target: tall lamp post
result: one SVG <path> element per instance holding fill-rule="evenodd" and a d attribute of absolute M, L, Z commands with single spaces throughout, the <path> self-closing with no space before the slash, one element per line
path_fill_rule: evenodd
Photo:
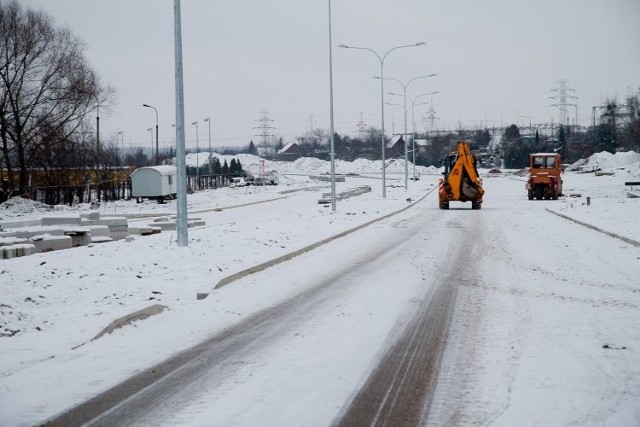
<path fill-rule="evenodd" d="M 529 125 L 530 137 L 532 133 L 532 131 L 531 118 L 527 116 L 523 115 L 519 116 L 522 118 L 528 119 L 529 121 Z"/>
<path fill-rule="evenodd" d="M 191 122 L 193 126 L 194 124 L 196 128 L 196 188 L 199 189 L 199 156 L 198 127 L 198 121 Z"/>
<path fill-rule="evenodd" d="M 142 106 L 144 107 L 151 108 L 155 111 L 156 117 L 156 124 L 155 128 L 156 132 L 156 155 L 155 164 L 158 165 L 159 163 L 159 153 L 158 126 L 158 113 L 156 108 L 152 106 L 147 104 L 143 104 Z"/>
<path fill-rule="evenodd" d="M 389 77 L 384 79 L 396 81 L 403 87 L 403 93 L 404 101 L 403 105 L 404 117 L 404 137 L 403 139 L 408 137 L 407 128 L 407 109 L 406 105 L 407 93 L 407 88 L 412 81 L 420 79 L 433 77 L 438 74 L 433 73 L 431 74 L 422 76 L 418 76 L 410 79 L 405 83 L 395 78 L 391 78 Z M 408 147 L 406 139 L 404 142 L 405 162 L 405 191 L 408 187 Z M 378 76 L 374 76 L 375 79 L 382 79 L 383 77 Z"/>
<path fill-rule="evenodd" d="M 153 128 L 147 128 L 147 131 L 149 131 L 151 136 L 151 155 L 150 160 L 152 164 L 153 162 L 154 144 L 153 137 Z"/>
<path fill-rule="evenodd" d="M 403 96 L 405 101 L 404 105 L 405 113 L 405 119 L 406 117 L 406 101 L 408 98 L 412 105 L 412 142 L 413 164 L 413 176 L 414 182 L 416 177 L 415 168 L 415 125 L 414 108 L 416 104 L 417 99 L 421 97 L 436 94 L 440 92 L 436 91 L 435 92 L 425 93 L 419 95 L 414 98 L 412 98 L 405 93 L 401 94 L 390 92 L 387 93 L 390 95 L 399 96 Z M 407 160 L 405 158 L 405 165 L 407 164 Z M 406 131 L 406 121 L 405 123 L 405 133 Z M 405 168 L 405 174 L 407 171 Z M 421 105 L 420 103 L 416 105 Z"/>
<path fill-rule="evenodd" d="M 336 212 L 336 190 L 335 167 L 335 154 L 334 131 L 334 113 L 333 109 L 334 105 L 333 94 L 333 78 L 332 55 L 332 38 L 331 15 L 331 0 L 328 0 L 328 20 L 329 26 L 328 30 L 329 54 L 329 85 L 330 117 L 330 150 L 331 172 L 331 200 L 332 212 Z"/>
<path fill-rule="evenodd" d="M 124 167 L 124 140 L 123 131 L 118 131 L 117 137 L 119 137 L 122 135 L 121 153 L 122 159 L 122 164 Z M 116 153 L 117 151 L 117 143 L 118 141 L 116 139 Z M 116 157 L 119 159 L 119 158 L 117 155 Z"/>
<path fill-rule="evenodd" d="M 209 184 L 211 181 L 212 174 L 211 163 L 211 156 L 212 158 L 211 152 L 212 154 L 211 147 L 211 122 L 210 117 L 204 119 L 204 121 L 208 123 L 208 129 L 209 149 L 208 165 L 209 179 Z"/>
<path fill-rule="evenodd" d="M 382 166 L 382 197 L 386 199 L 386 176 L 385 153 L 385 144 L 384 121 L 384 62 L 388 54 L 397 49 L 425 45 L 425 42 L 418 42 L 418 43 L 393 47 L 387 51 L 382 56 L 372 49 L 363 47 L 350 46 L 343 44 L 337 46 L 341 48 L 365 50 L 374 54 L 378 59 L 380 63 L 381 101 L 381 125 L 382 129 L 381 142 Z"/>
<path fill-rule="evenodd" d="M 435 92 L 425 93 L 421 94 L 412 99 L 410 98 L 412 106 L 412 143 L 413 165 L 413 178 L 415 183 L 416 177 L 416 162 L 415 133 L 415 106 L 418 105 L 428 104 L 428 102 L 420 103 L 415 104 L 419 98 L 423 96 L 427 96 L 436 94 L 440 93 L 437 91 L 433 91 Z"/>
<path fill-rule="evenodd" d="M 99 115 L 100 107 L 100 102 L 99 98 L 97 94 L 93 92 L 83 92 L 95 98 L 97 104 L 96 111 L 96 169 L 99 169 L 101 155 L 100 138 L 100 119 Z"/>
<path fill-rule="evenodd" d="M 185 136 L 184 113 L 184 87 L 182 49 L 181 10 L 181 4 L 180 0 L 174 0 L 174 36 L 175 102 L 176 140 L 177 193 L 177 218 L 176 222 L 177 240 L 178 247 L 184 247 L 188 246 L 187 195 L 187 181 L 185 159 Z"/>

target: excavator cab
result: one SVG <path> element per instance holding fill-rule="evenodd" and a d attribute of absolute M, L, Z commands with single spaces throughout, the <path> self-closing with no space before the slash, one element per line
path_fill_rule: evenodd
<path fill-rule="evenodd" d="M 470 151 L 466 141 L 462 140 L 457 143 L 457 150 L 453 152 L 443 160 L 444 167 L 443 176 L 440 180 L 439 187 L 439 205 L 441 209 L 449 209 L 449 201 L 472 201 L 472 209 L 480 209 L 482 204 L 484 191 L 482 187 L 482 182 L 479 176 L 476 165 L 476 158 Z"/>

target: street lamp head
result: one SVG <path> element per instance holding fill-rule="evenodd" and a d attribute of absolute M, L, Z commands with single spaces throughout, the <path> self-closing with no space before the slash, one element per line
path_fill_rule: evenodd
<path fill-rule="evenodd" d="M 141 105 L 144 107 L 149 107 L 150 109 L 151 106 L 145 103 Z"/>
<path fill-rule="evenodd" d="M 414 45 L 415 46 L 419 46 L 424 45 L 427 43 L 423 42 L 419 42 Z"/>
<path fill-rule="evenodd" d="M 387 92 L 388 95 L 403 96 L 405 95 L 397 93 L 391 92 Z"/>
<path fill-rule="evenodd" d="M 437 76 L 437 73 L 432 73 L 432 74 L 425 76 L 428 77 L 433 77 Z"/>
<path fill-rule="evenodd" d="M 349 46 L 345 44 L 341 44 L 336 47 L 343 48 L 349 48 Z"/>
<path fill-rule="evenodd" d="M 151 131 L 154 129 L 152 128 L 147 128 L 147 131 Z"/>
<path fill-rule="evenodd" d="M 195 121 L 190 124 L 194 125 L 198 125 L 196 124 L 199 122 Z"/>
<path fill-rule="evenodd" d="M 374 79 L 376 79 L 380 80 L 382 78 L 379 76 L 373 76 Z"/>
<path fill-rule="evenodd" d="M 209 116 L 208 118 L 203 119 L 204 122 L 209 122 L 210 120 Z"/>

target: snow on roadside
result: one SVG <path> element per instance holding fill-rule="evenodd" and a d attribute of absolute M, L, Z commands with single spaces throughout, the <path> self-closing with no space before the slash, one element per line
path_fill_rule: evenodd
<path fill-rule="evenodd" d="M 562 199 L 562 204 L 556 211 L 575 219 L 589 224 L 598 226 L 603 229 L 634 240 L 640 242 L 640 232 L 637 227 L 631 227 L 627 225 L 638 221 L 638 212 L 640 212 L 640 198 L 631 198 L 626 196 L 631 187 L 625 186 L 625 182 L 633 182 L 640 181 L 640 154 L 631 151 L 612 154 L 607 152 L 597 153 L 588 158 L 585 164 L 588 170 L 599 169 L 612 174 L 597 175 L 592 173 L 566 172 L 563 176 L 563 191 L 566 197 Z"/>

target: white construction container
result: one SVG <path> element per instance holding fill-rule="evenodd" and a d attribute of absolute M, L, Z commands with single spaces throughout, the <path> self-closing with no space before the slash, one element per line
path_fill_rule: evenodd
<path fill-rule="evenodd" d="M 177 170 L 175 166 L 162 165 L 164 166 L 154 166 L 138 168 L 131 174 L 132 188 L 132 196 L 136 198 L 139 203 L 143 198 L 156 199 L 159 203 L 163 203 L 165 199 L 175 199 L 177 192 Z"/>

